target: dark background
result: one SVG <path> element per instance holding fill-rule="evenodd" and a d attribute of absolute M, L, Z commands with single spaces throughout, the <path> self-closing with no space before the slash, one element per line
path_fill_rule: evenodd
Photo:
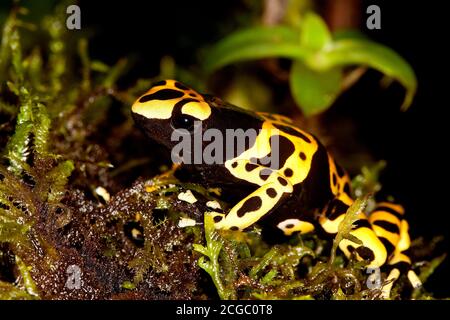
<path fill-rule="evenodd" d="M 360 16 L 365 17 L 365 8 L 372 3 L 381 6 L 381 30 L 367 30 L 363 24 L 361 30 L 371 38 L 392 48 L 410 62 L 416 73 L 419 83 L 417 95 L 411 108 L 405 113 L 398 111 L 405 91 L 398 85 L 394 84 L 387 89 L 382 89 L 379 84 L 380 74 L 371 70 L 351 89 L 342 95 L 328 113 L 327 117 L 332 120 L 334 116 L 347 117 L 358 125 L 358 138 L 371 152 L 375 159 L 385 159 L 388 165 L 382 176 L 383 192 L 392 195 L 406 207 L 412 237 L 423 236 L 429 241 L 434 235 L 442 235 L 446 237 L 440 248 L 440 252 L 449 252 L 449 219 L 450 211 L 448 207 L 449 161 L 447 154 L 448 120 L 446 116 L 448 105 L 449 66 L 447 45 L 448 39 L 448 14 L 441 1 L 362 1 Z M 235 30 L 239 23 L 237 18 L 248 8 L 244 1 L 143 1 L 133 0 L 111 2 L 81 0 L 82 30 L 90 34 L 90 49 L 93 56 L 112 63 L 125 56 L 132 57 L 135 63 L 128 74 L 129 81 L 138 77 L 153 77 L 158 74 L 160 58 L 165 55 L 172 55 L 178 64 L 191 65 L 196 63 L 198 44 L 214 43 L 220 35 Z M 439 297 L 450 296 L 450 264 L 448 258 L 430 279 L 426 286 Z M 219 27 L 217 21 L 223 22 Z"/>

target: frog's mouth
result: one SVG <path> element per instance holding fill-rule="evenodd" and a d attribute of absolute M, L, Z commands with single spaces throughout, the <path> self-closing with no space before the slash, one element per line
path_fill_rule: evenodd
<path fill-rule="evenodd" d="M 174 135 L 174 130 L 171 125 L 170 119 L 149 119 L 137 113 L 132 113 L 133 119 L 137 125 L 149 139 L 164 147 L 168 151 L 172 161 L 176 163 L 192 164 L 194 160 L 194 139 L 188 139 L 188 144 L 181 142 L 183 138 L 178 135 Z"/>
<path fill-rule="evenodd" d="M 150 119 L 146 117 L 136 113 L 132 113 L 133 120 L 149 139 L 168 148 L 172 148 L 171 139 L 172 129 L 170 125 L 170 119 Z"/>

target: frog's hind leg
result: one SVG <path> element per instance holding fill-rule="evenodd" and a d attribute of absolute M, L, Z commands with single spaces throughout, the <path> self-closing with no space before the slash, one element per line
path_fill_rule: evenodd
<path fill-rule="evenodd" d="M 409 227 L 407 222 L 404 218 L 404 210 L 402 206 L 388 202 L 381 202 L 370 215 L 369 220 L 374 231 L 385 246 L 389 256 L 387 264 L 390 272 L 387 278 L 387 284 L 382 287 L 382 297 L 388 299 L 394 283 L 402 274 L 406 274 L 412 286 L 415 288 L 422 286 L 420 279 L 411 268 L 411 261 L 406 252 L 410 246 L 410 237 L 408 231 Z"/>
<path fill-rule="evenodd" d="M 362 244 L 358 244 L 348 239 L 344 239 L 339 243 L 339 247 L 348 258 L 354 253 L 359 260 L 364 260 L 369 262 L 369 267 L 379 267 L 385 263 L 387 258 L 387 254 L 386 249 L 383 244 L 372 229 L 370 224 L 366 216 L 362 211 L 354 223 L 350 234 L 360 240 Z M 324 213 L 319 219 L 319 223 L 322 227 L 324 231 L 330 234 L 337 234 L 339 227 L 339 225 L 345 217 L 345 215 L 351 203 L 345 203 L 339 199 L 334 199 L 327 207 Z"/>
<path fill-rule="evenodd" d="M 422 284 L 419 278 L 416 274 L 411 268 L 411 261 L 409 257 L 405 254 L 401 252 L 396 251 L 393 256 L 389 259 L 388 264 L 390 271 L 385 283 L 382 287 L 381 292 L 382 292 L 381 296 L 385 299 L 389 299 L 393 285 L 397 281 L 401 274 L 406 274 L 411 285 L 415 288 L 422 286 Z"/>
<path fill-rule="evenodd" d="M 410 283 L 414 288 L 418 288 L 422 286 L 421 281 L 415 272 L 411 268 L 411 261 L 409 257 L 405 254 L 401 252 L 396 251 L 393 256 L 389 259 L 388 264 L 390 271 L 388 276 L 386 280 L 386 284 L 382 288 L 382 297 L 385 299 L 389 299 L 392 288 L 395 282 L 399 278 L 401 274 L 406 274 Z"/>

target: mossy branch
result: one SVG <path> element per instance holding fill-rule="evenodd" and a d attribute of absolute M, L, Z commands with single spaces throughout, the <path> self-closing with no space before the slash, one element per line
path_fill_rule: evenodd
<path fill-rule="evenodd" d="M 88 51 L 88 43 L 87 39 L 83 38 L 78 42 L 78 52 L 81 62 L 82 66 L 81 71 L 82 69 L 82 76 L 81 89 L 86 92 L 88 92 L 91 88 L 91 63 Z"/>
<path fill-rule="evenodd" d="M 22 163 L 26 161 L 28 154 L 31 133 L 33 128 L 32 117 L 32 101 L 28 91 L 24 88 L 22 88 L 20 93 L 21 99 L 21 104 L 19 113 L 16 122 L 15 132 L 9 141 L 6 147 L 6 156 L 10 162 L 9 168 L 14 174 L 19 175 L 23 169 Z"/>
<path fill-rule="evenodd" d="M 0 45 L 0 79 L 2 84 L 9 74 L 7 71 L 11 64 L 15 73 L 16 80 L 21 83 L 23 82 L 22 50 L 21 49 L 18 27 L 21 24 L 18 18 L 18 14 L 23 14 L 27 12 L 24 8 L 16 7 L 11 12 L 6 20 L 3 28 L 1 44 Z"/>
<path fill-rule="evenodd" d="M 0 281 L 0 300 L 29 300 L 36 299 L 35 297 L 29 294 L 26 290 L 18 288 L 18 287 L 11 283 Z"/>
<path fill-rule="evenodd" d="M 275 257 L 280 254 L 278 246 L 274 246 L 262 257 L 258 264 L 253 267 L 250 271 L 249 276 L 254 279 L 256 279 L 257 275 L 265 268 L 266 268 Z M 267 278 L 266 281 L 268 280 Z"/>
<path fill-rule="evenodd" d="M 206 246 L 198 244 L 193 244 L 194 250 L 204 255 L 198 259 L 198 265 L 210 275 L 216 287 L 219 297 L 224 300 L 236 298 L 234 290 L 224 285 L 221 276 L 222 269 L 218 259 L 223 246 L 223 240 L 215 230 L 213 216 L 209 213 L 205 213 L 204 221 L 204 225 L 206 242 Z M 206 260 L 205 256 L 209 259 L 210 260 Z"/>
<path fill-rule="evenodd" d="M 49 157 L 48 149 L 51 121 L 48 114 L 46 107 L 40 103 L 35 103 L 35 109 L 33 113 L 35 115 L 34 128 L 33 132 L 34 134 L 34 149 L 40 157 Z"/>
<path fill-rule="evenodd" d="M 356 176 L 352 181 L 352 188 L 356 197 L 360 197 L 367 193 L 371 193 L 375 194 L 377 192 L 381 189 L 381 185 L 379 181 L 379 176 L 386 166 L 386 161 L 381 160 L 376 163 L 370 166 L 362 166 L 361 173 Z"/>
<path fill-rule="evenodd" d="M 18 267 L 20 275 L 22 279 L 23 286 L 27 293 L 32 296 L 38 298 L 39 296 L 37 288 L 35 283 L 30 273 L 29 267 L 25 265 L 25 264 L 20 257 L 16 255 L 15 258 L 17 267 Z"/>
<path fill-rule="evenodd" d="M 48 194 L 48 201 L 52 203 L 58 203 L 62 198 L 68 182 L 68 179 L 75 167 L 72 161 L 67 160 L 60 163 L 54 168 L 50 171 L 47 178 L 50 183 L 50 191 Z"/>
<path fill-rule="evenodd" d="M 0 167 L 0 243 L 8 242 L 15 245 L 21 250 L 31 246 L 30 240 L 27 235 L 32 225 L 32 216 L 36 211 L 34 204 L 33 198 L 29 189 L 11 173 L 6 168 Z"/>
<path fill-rule="evenodd" d="M 50 37 L 49 48 L 49 66 L 50 90 L 53 96 L 57 96 L 61 91 L 63 87 L 62 79 L 66 72 L 67 68 L 66 39 L 67 28 L 64 23 L 66 15 L 65 10 L 66 6 L 63 2 L 56 8 L 54 16 L 53 14 L 45 18 L 43 22 L 43 27 L 48 33 Z"/>
<path fill-rule="evenodd" d="M 28 268 L 22 260 L 18 257 L 17 255 L 15 259 L 20 275 L 20 281 L 16 284 L 0 281 L 0 300 L 35 300 L 40 298 L 37 292 L 37 288 L 31 276 Z"/>
<path fill-rule="evenodd" d="M 6 156 L 9 160 L 10 164 L 9 169 L 18 177 L 24 170 L 29 172 L 26 162 L 30 152 L 30 147 L 36 152 L 38 157 L 45 158 L 49 157 L 54 158 L 56 157 L 49 153 L 49 148 L 51 121 L 46 108 L 42 103 L 35 102 L 35 98 L 26 88 L 22 87 L 20 91 L 21 105 L 16 123 L 15 132 L 6 146 Z M 30 146 L 31 138 L 33 134 L 33 144 Z"/>
<path fill-rule="evenodd" d="M 154 236 L 157 232 L 157 228 L 158 226 L 151 217 L 145 214 L 141 214 L 141 221 L 144 231 L 144 239 L 145 237 L 144 247 L 138 250 L 135 256 L 128 264 L 129 268 L 133 269 L 135 274 L 133 281 L 135 285 L 143 281 L 145 275 L 146 275 L 150 268 L 157 273 L 163 273 L 169 271 L 169 265 L 164 254 L 164 250 L 158 241 L 158 238 Z M 160 223 L 162 224 L 167 223 L 167 219 Z"/>

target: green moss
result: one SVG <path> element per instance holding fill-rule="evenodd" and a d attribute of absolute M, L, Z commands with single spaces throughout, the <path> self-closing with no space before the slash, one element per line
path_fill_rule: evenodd
<path fill-rule="evenodd" d="M 200 257 L 197 264 L 210 275 L 216 287 L 218 294 L 221 299 L 232 299 L 236 297 L 236 294 L 233 287 L 223 281 L 224 276 L 222 275 L 223 269 L 218 260 L 224 244 L 222 239 L 215 230 L 213 217 L 210 213 L 205 214 L 204 222 L 206 242 L 206 246 L 194 244 L 193 249 L 207 257 Z M 230 271 L 226 274 L 230 275 Z"/>
<path fill-rule="evenodd" d="M 348 216 L 342 223 L 332 251 L 332 257 L 328 259 L 328 263 L 319 263 L 314 266 L 312 258 L 303 262 L 304 257 L 316 258 L 314 251 L 318 246 L 315 242 L 320 243 L 318 239 L 314 240 L 312 245 L 306 246 L 300 237 L 293 240 L 291 244 L 281 244 L 274 246 L 267 246 L 257 232 L 244 233 L 240 232 L 219 232 L 214 229 L 212 217 L 206 213 L 205 218 L 205 231 L 206 245 L 195 244 L 193 249 L 205 255 L 198 260 L 199 266 L 209 274 L 218 292 L 219 297 L 223 299 L 246 299 L 251 298 L 276 299 L 309 299 L 314 296 L 318 297 L 329 289 L 330 283 L 341 282 L 344 288 L 350 283 L 355 287 L 352 295 L 345 295 L 339 285 L 333 291 L 336 298 L 347 298 L 356 296 L 361 290 L 359 275 L 354 275 L 363 269 L 364 265 L 355 266 L 356 271 L 334 265 L 337 246 L 340 240 L 346 238 L 352 238 L 349 232 L 357 214 L 361 211 L 367 202 L 367 198 L 355 202 L 355 205 L 350 208 Z M 303 281 L 298 275 L 297 268 L 301 265 L 313 269 Z M 331 281 L 334 277 L 337 281 Z"/>
<path fill-rule="evenodd" d="M 330 268 L 334 263 L 336 254 L 339 244 L 342 240 L 346 239 L 353 242 L 358 245 L 362 245 L 362 242 L 351 234 L 352 228 L 355 221 L 358 220 L 358 215 L 366 208 L 369 197 L 368 195 L 361 198 L 357 198 L 348 210 L 344 218 L 340 224 L 339 223 L 338 231 L 333 241 L 333 245 L 329 262 Z"/>

